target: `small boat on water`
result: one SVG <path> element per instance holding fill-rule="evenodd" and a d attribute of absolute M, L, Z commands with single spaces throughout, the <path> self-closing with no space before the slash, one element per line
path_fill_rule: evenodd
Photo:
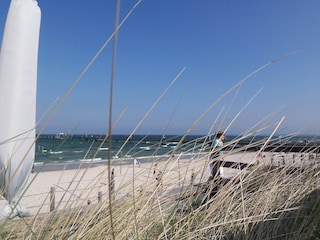
<path fill-rule="evenodd" d="M 150 151 L 152 149 L 149 147 L 138 147 L 143 150 Z"/>
<path fill-rule="evenodd" d="M 57 139 L 61 139 L 62 140 L 66 138 L 66 135 L 64 133 L 60 133 L 54 136 L 56 137 L 53 138 Z"/>
<path fill-rule="evenodd" d="M 101 147 L 96 150 L 100 151 L 106 151 L 110 148 L 105 147 Z"/>

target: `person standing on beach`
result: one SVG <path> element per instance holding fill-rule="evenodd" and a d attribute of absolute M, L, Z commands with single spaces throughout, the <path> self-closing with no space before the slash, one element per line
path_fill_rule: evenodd
<path fill-rule="evenodd" d="M 217 175 L 219 171 L 219 175 L 220 173 L 221 161 L 225 160 L 224 159 L 223 152 L 222 146 L 223 148 L 223 142 L 225 138 L 225 134 L 223 131 L 219 131 L 215 133 L 215 138 L 210 150 L 210 157 L 212 160 L 209 165 L 210 167 L 210 176 L 208 180 L 208 181 L 213 180 Z"/>

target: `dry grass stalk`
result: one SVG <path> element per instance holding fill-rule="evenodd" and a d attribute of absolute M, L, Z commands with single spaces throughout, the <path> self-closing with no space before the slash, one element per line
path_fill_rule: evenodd
<path fill-rule="evenodd" d="M 266 165 L 262 162 L 242 171 L 225 184 L 220 184 L 217 194 L 210 196 L 210 192 L 204 193 L 200 187 L 191 184 L 191 173 L 197 182 L 205 180 L 202 173 L 206 171 L 206 161 L 208 157 L 204 151 L 200 153 L 203 154 L 182 163 L 178 156 L 169 158 L 159 163 L 158 170 L 162 172 L 162 183 L 158 183 L 153 174 L 154 168 L 152 167 L 146 169 L 132 168 L 136 173 L 130 181 L 123 181 L 117 186 L 116 193 L 117 199 L 113 202 L 114 232 L 116 239 L 158 239 L 229 238 L 237 239 L 241 238 L 258 239 L 276 237 L 282 238 L 309 237 L 319 233 L 319 225 L 318 216 L 320 212 L 320 208 L 318 203 L 320 182 L 318 178 L 319 166 L 315 165 L 301 169 L 288 165 L 280 167 Z M 1 235 L 2 239 L 100 239 L 110 235 L 109 206 L 106 201 L 88 206 L 86 201 L 89 194 L 84 193 L 81 200 L 74 202 L 68 197 L 62 211 L 45 214 L 38 214 L 30 218 L 21 219 L 5 222 L 2 226 Z M 179 182 L 172 180 L 169 176 L 177 176 L 178 169 L 182 176 Z M 88 185 L 89 190 L 101 180 L 101 176 L 97 176 L 97 180 Z M 197 168 L 193 167 L 195 162 L 198 162 Z M 118 192 L 127 192 L 120 196 Z M 146 181 L 138 180 L 142 178 Z"/>

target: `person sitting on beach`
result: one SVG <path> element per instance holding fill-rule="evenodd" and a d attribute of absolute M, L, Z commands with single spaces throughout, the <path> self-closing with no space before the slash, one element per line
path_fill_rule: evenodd
<path fill-rule="evenodd" d="M 222 147 L 223 147 L 223 142 L 225 138 L 225 134 L 223 131 L 219 131 L 215 133 L 215 140 L 214 140 L 210 150 L 210 158 L 214 161 L 211 161 L 209 165 L 210 167 L 210 176 L 208 180 L 213 180 L 219 172 L 219 176 L 220 175 L 221 169 L 221 161 L 225 160 L 224 159 Z"/>

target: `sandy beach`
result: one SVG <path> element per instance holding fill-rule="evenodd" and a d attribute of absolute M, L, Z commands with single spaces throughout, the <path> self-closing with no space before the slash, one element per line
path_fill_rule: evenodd
<path fill-rule="evenodd" d="M 27 208 L 31 215 L 50 212 L 50 192 L 54 191 L 55 199 L 55 209 L 62 210 L 79 206 L 84 206 L 108 199 L 108 168 L 106 164 L 93 164 L 92 166 L 84 165 L 72 169 L 65 167 L 61 169 L 47 168 L 47 170 L 32 173 L 29 178 L 28 186 L 20 201 L 21 206 Z M 167 160 L 160 161 L 156 158 L 148 161 L 144 160 L 113 162 L 110 171 L 114 173 L 114 180 L 115 198 L 119 198 L 123 196 L 132 194 L 133 188 L 136 193 L 143 191 L 148 191 L 152 192 L 158 185 L 161 182 L 163 194 L 173 194 L 190 185 L 206 181 L 209 176 L 209 159 L 207 154 L 199 154 L 201 155 L 180 156 L 176 156 Z M 282 163 L 299 165 L 303 164 L 302 156 L 295 156 L 291 154 L 284 155 L 280 153 L 263 153 L 257 157 L 255 152 L 243 152 L 226 155 L 225 161 L 248 163 L 261 163 L 277 165 Z M 227 178 L 231 178 L 239 172 L 237 169 L 223 168 L 223 177 Z M 0 208 L 3 208 L 7 202 L 3 197 L 0 201 Z"/>

